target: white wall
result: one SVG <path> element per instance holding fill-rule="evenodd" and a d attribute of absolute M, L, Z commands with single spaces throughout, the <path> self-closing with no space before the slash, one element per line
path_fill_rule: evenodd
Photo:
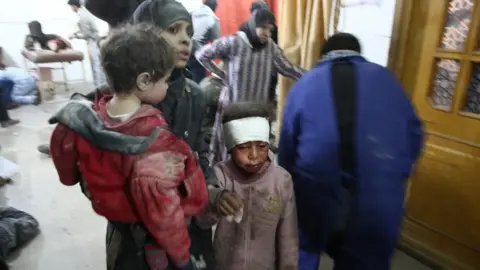
<path fill-rule="evenodd" d="M 4 51 L 4 56 L 6 64 L 20 67 L 24 67 L 23 58 L 20 53 L 25 37 L 28 32 L 27 23 L 32 20 L 37 20 L 42 24 L 44 33 L 58 34 L 63 37 L 67 38 L 74 30 L 77 19 L 77 16 L 69 7 L 66 0 L 16 0 L 14 1 L 0 0 L 0 46 L 2 46 Z M 82 68 L 80 62 L 75 62 L 67 66 L 67 75 L 69 80 L 78 80 L 83 79 L 82 72 Z M 78 40 L 74 40 L 71 45 L 76 49 L 84 52 L 85 56 L 87 55 L 86 45 L 84 41 Z M 87 81 L 92 81 L 92 77 L 89 60 L 85 57 L 84 63 Z M 108 26 L 105 22 L 98 20 L 97 25 L 101 34 L 107 33 Z M 59 81 L 64 80 L 60 71 L 54 72 L 54 80 Z M 54 65 L 44 65 L 47 66 L 56 66 Z"/>
<path fill-rule="evenodd" d="M 377 5 L 358 5 L 352 4 L 352 6 L 343 7 L 340 12 L 340 16 L 338 30 L 342 32 L 348 32 L 354 34 L 360 40 L 362 47 L 364 56 L 369 60 L 384 66 L 386 66 L 388 61 L 388 56 L 392 30 L 395 4 L 396 0 L 363 1 L 364 2 L 377 2 Z M 356 0 L 358 1 L 346 1 L 343 3 L 356 2 L 362 2 L 362 1 Z"/>
<path fill-rule="evenodd" d="M 37 20 L 41 22 L 45 33 L 54 33 L 66 37 L 73 31 L 77 18 L 76 14 L 66 5 L 67 0 L 18 0 L 12 1 L 0 0 L 0 45 L 4 50 L 4 56 L 7 64 L 24 67 L 23 59 L 20 53 L 25 36 L 28 32 L 27 23 L 32 20 Z M 339 31 L 354 33 L 362 43 L 364 55 L 370 60 L 383 65 L 387 64 L 394 12 L 395 0 L 377 0 L 378 5 L 355 5 L 341 9 L 339 24 Z M 67 71 L 68 77 L 73 80 L 82 79 L 82 69 L 79 63 L 68 65 Z M 178 0 L 190 11 L 198 8 L 203 0 Z M 76 39 L 72 43 L 74 48 L 82 51 L 87 55 L 85 42 Z M 84 62 L 87 81 L 93 81 L 87 56 Z M 97 19 L 97 25 L 102 34 L 108 31 L 107 23 Z M 55 72 L 54 80 L 59 81 L 63 79 L 60 72 Z M 346 2 L 356 2 L 352 0 Z"/>
<path fill-rule="evenodd" d="M 4 0 L 0 0 L 0 46 L 3 47 L 3 51 L 6 64 L 20 67 L 24 67 L 23 57 L 21 56 L 20 51 L 23 46 L 24 39 L 28 32 L 27 22 L 37 20 L 43 25 L 43 32 L 57 34 L 66 38 L 73 32 L 77 20 L 77 16 L 70 8 L 67 4 L 67 0 L 16 0 L 12 1 Z M 72 45 L 75 49 L 83 51 L 86 57 L 84 63 L 87 81 L 92 81 L 92 76 L 85 42 L 80 40 L 73 40 Z M 67 70 L 67 75 L 69 80 L 79 80 L 83 79 L 82 72 L 82 68 L 79 61 L 68 65 Z M 200 6 L 202 2 L 201 0 L 180 0 L 186 7 L 190 11 Z M 108 25 L 101 20 L 97 20 L 97 25 L 101 34 L 107 33 L 108 29 Z M 59 81 L 64 80 L 60 71 L 54 72 L 54 80 Z M 45 65 L 49 67 L 55 65 Z"/>

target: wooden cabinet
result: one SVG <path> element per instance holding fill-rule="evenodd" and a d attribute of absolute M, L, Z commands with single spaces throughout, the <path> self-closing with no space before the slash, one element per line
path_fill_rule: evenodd
<path fill-rule="evenodd" d="M 421 117 L 425 121 L 426 138 L 424 150 L 411 180 L 410 195 L 406 205 L 406 214 L 403 235 L 403 241 L 405 245 L 451 269 L 480 269 L 480 0 L 416 0 L 410 7 L 410 23 L 408 32 L 411 48 L 403 48 L 406 54 L 402 57 L 417 57 L 413 59 L 402 60 L 403 83 L 411 86 L 411 96 Z M 420 38 L 421 42 L 415 46 L 415 41 Z M 421 13 L 414 8 L 423 8 Z"/>

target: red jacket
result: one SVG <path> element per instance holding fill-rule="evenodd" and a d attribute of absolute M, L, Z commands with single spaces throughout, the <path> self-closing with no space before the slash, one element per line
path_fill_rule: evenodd
<path fill-rule="evenodd" d="M 61 182 L 68 186 L 77 184 L 82 176 L 94 210 L 99 214 L 116 221 L 129 222 L 143 222 L 153 237 L 174 262 L 183 262 L 189 259 L 190 240 L 187 229 L 185 216 L 196 216 L 202 212 L 208 201 L 208 193 L 205 180 L 195 155 L 186 142 L 167 130 L 162 131 L 145 153 L 137 155 L 128 155 L 100 149 L 64 125 L 58 124 L 52 135 L 50 147 L 53 161 Z M 104 123 L 106 127 L 124 134 L 139 136 L 149 136 L 155 127 L 167 125 L 159 110 L 145 104 L 131 117 L 126 121 L 118 122 L 109 118 L 106 112 L 106 105 L 110 97 L 103 97 L 93 108 Z"/>

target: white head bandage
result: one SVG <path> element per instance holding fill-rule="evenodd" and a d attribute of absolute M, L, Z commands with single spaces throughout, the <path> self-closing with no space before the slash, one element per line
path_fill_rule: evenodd
<path fill-rule="evenodd" d="M 236 146 L 247 142 L 254 141 L 259 141 L 269 143 L 270 131 L 270 127 L 269 123 L 267 119 L 263 117 L 248 117 L 246 118 L 238 119 L 227 122 L 223 124 L 225 143 L 227 150 L 230 150 Z"/>

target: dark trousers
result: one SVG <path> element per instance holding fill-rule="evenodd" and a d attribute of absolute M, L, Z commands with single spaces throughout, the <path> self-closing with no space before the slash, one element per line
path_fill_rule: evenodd
<path fill-rule="evenodd" d="M 206 76 L 206 69 L 200 64 L 196 58 L 192 55 L 189 60 L 187 64 L 187 66 L 189 69 L 192 75 L 192 80 L 196 82 L 198 85 Z"/>
<path fill-rule="evenodd" d="M 0 97 L 1 101 L 5 104 L 7 104 L 11 102 L 11 93 L 13 89 L 13 82 L 9 80 L 0 80 Z"/>
<path fill-rule="evenodd" d="M 10 120 L 6 106 L 6 105 L 3 99 L 1 100 L 0 101 L 0 122 L 2 122 Z M 4 94 L 2 93 L 0 92 L 0 94 Z"/>

